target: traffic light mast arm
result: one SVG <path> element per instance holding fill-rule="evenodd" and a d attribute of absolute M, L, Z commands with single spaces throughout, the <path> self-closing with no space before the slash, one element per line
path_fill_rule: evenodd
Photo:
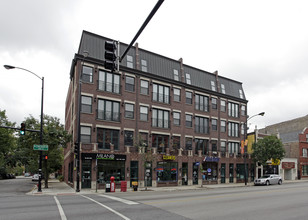
<path fill-rule="evenodd" d="M 146 26 L 154 15 L 164 1 L 165 0 L 159 0 L 154 7 L 150 13 L 147 18 L 144 22 L 142 26 L 141 26 L 139 30 L 133 39 L 130 44 L 127 48 L 123 54 L 119 59 L 119 61 L 120 63 L 128 52 L 129 50 L 137 39 Z"/>
<path fill-rule="evenodd" d="M 21 128 L 12 127 L 6 126 L 0 126 L 0 128 L 10 129 L 17 130 L 21 130 Z M 24 129 L 26 130 L 24 131 L 36 132 L 40 132 L 40 130 Z"/>

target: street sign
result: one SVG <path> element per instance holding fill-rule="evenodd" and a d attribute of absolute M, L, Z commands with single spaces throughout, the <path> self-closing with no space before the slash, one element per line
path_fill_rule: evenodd
<path fill-rule="evenodd" d="M 39 150 L 44 151 L 48 151 L 48 145 L 33 145 L 33 150 Z"/>

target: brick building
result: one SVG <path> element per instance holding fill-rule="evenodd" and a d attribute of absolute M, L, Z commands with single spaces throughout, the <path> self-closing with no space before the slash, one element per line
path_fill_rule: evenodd
<path fill-rule="evenodd" d="M 65 124 L 66 129 L 72 134 L 73 140 L 65 150 L 63 172 L 65 181 L 75 187 L 77 166 L 74 151 L 74 144 L 78 139 L 78 129 L 80 124 L 80 178 L 81 188 L 104 188 L 107 181 L 114 175 L 117 184 L 123 181 L 127 181 L 127 185 L 131 186 L 132 181 L 138 181 L 139 186 L 150 186 L 155 187 L 200 184 L 217 184 L 233 182 L 244 182 L 244 160 L 240 152 L 240 142 L 244 137 L 244 129 L 247 117 L 247 102 L 241 83 L 231 79 L 218 75 L 218 72 L 210 73 L 185 64 L 182 59 L 174 60 L 139 48 L 137 43 L 131 48 L 120 64 L 119 71 L 111 72 L 104 68 L 104 43 L 110 39 L 85 31 L 83 31 L 78 51 L 72 62 L 70 74 L 70 82 L 66 101 Z M 128 45 L 120 42 L 120 50 L 123 54 Z M 80 88 L 80 123 L 78 119 L 79 90 Z M 249 177 L 254 177 L 253 167 L 249 167 Z M 83 55 L 84 50 L 88 52 L 87 56 Z M 253 166 L 248 158 L 249 165 Z"/>

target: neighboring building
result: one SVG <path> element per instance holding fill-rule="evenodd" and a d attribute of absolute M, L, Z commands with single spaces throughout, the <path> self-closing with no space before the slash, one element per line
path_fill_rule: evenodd
<path fill-rule="evenodd" d="M 260 133 L 276 135 L 280 138 L 283 144 L 286 151 L 285 158 L 281 162 L 279 168 L 279 173 L 284 179 L 293 180 L 297 178 L 304 177 L 308 177 L 305 170 L 308 164 L 308 160 L 305 160 L 305 154 L 307 146 L 305 142 L 306 135 L 306 129 L 308 126 L 308 115 L 306 116 L 287 121 L 268 126 L 257 131 Z"/>
<path fill-rule="evenodd" d="M 78 106 L 79 76 L 82 80 L 81 89 L 80 140 L 80 158 L 81 188 L 104 188 L 107 181 L 114 175 L 117 185 L 122 181 L 127 181 L 127 185 L 131 186 L 132 181 L 138 181 L 139 186 L 145 186 L 145 176 L 147 176 L 146 185 L 151 187 L 202 184 L 216 184 L 234 182 L 244 182 L 244 159 L 240 153 L 240 143 L 244 136 L 244 129 L 247 118 L 247 102 L 241 83 L 218 75 L 218 72 L 211 73 L 183 64 L 183 60 L 174 60 L 139 48 L 137 44 L 129 50 L 128 54 L 121 62 L 119 72 L 110 72 L 104 68 L 104 42 L 110 39 L 89 32 L 83 31 L 78 52 L 74 57 L 70 73 L 70 83 L 66 100 L 65 127 L 72 134 L 73 142 L 69 144 L 64 153 L 64 160 L 63 173 L 65 181 L 75 187 L 76 183 L 76 165 L 74 147 L 78 137 Z M 125 51 L 128 45 L 120 43 L 120 52 Z M 255 170 L 248 157 L 249 170 Z M 88 51 L 88 57 L 83 57 L 83 51 Z M 254 172 L 250 172 L 249 176 L 254 177 Z M 145 162 L 145 156 L 149 156 L 147 162 Z"/>
<path fill-rule="evenodd" d="M 308 178 L 308 158 L 307 154 L 308 150 L 308 127 L 306 127 L 300 135 L 299 133 L 299 153 L 300 151 L 299 160 L 299 174 L 300 174 L 299 178 Z"/>

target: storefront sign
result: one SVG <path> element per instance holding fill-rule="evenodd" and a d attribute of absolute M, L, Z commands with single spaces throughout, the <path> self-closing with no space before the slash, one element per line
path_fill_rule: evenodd
<path fill-rule="evenodd" d="M 108 154 L 97 154 L 96 158 L 98 159 L 105 160 L 112 160 L 119 161 L 124 160 L 122 161 L 126 160 L 126 155 L 109 154 Z"/>
<path fill-rule="evenodd" d="M 285 169 L 294 169 L 295 167 L 295 163 L 293 162 L 282 162 L 282 168 Z"/>
<path fill-rule="evenodd" d="M 206 157 L 205 157 L 203 161 L 210 162 L 219 162 L 220 157 L 219 159 L 219 157 L 214 157 L 208 156 Z"/>
<path fill-rule="evenodd" d="M 175 156 L 173 156 L 163 155 L 163 160 L 175 160 Z"/>

